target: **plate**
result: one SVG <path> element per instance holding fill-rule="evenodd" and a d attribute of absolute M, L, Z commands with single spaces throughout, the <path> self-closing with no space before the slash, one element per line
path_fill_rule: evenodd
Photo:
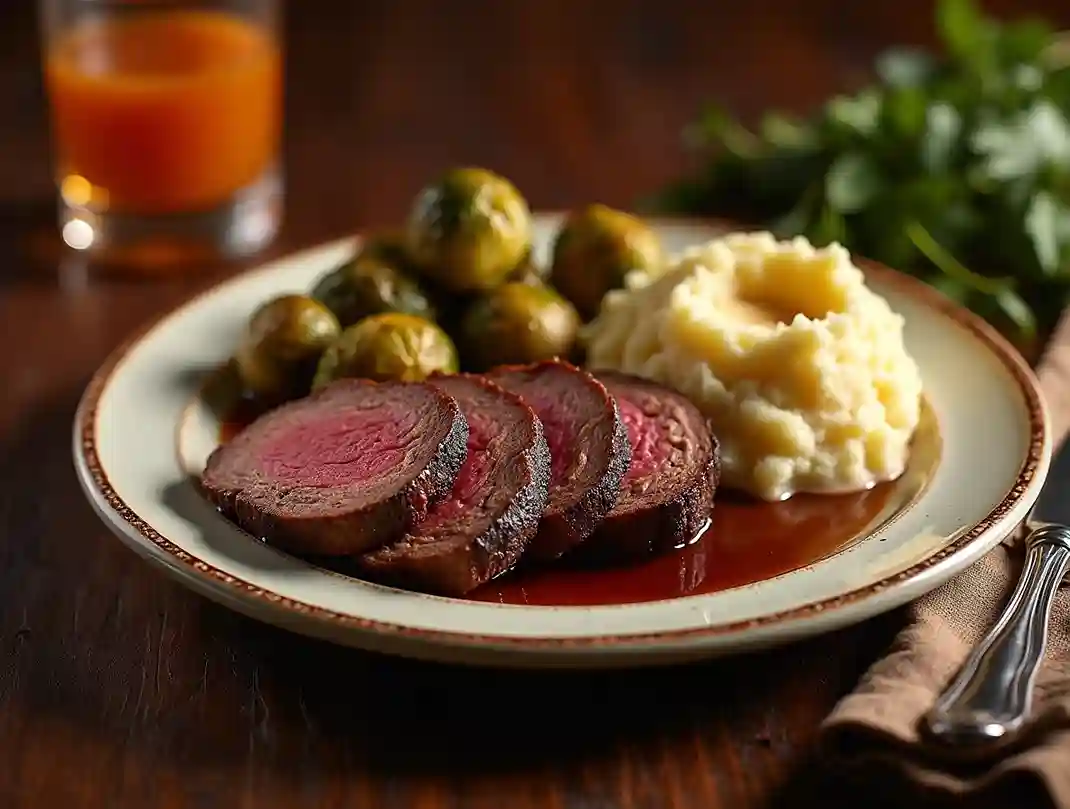
<path fill-rule="evenodd" d="M 1051 455 L 1050 427 L 1034 376 L 1016 352 L 988 326 L 916 280 L 863 261 L 869 281 L 906 319 L 906 341 L 922 372 L 930 421 L 921 432 L 912 473 L 896 484 L 896 496 L 845 547 L 809 565 L 768 579 L 711 593 L 639 603 L 590 606 L 536 606 L 457 600 L 412 593 L 357 581 L 278 552 L 234 528 L 201 497 L 193 481 L 219 436 L 218 418 L 199 396 L 206 377 L 226 360 L 250 311 L 271 295 L 308 290 L 313 279 L 351 254 L 357 242 L 345 240 L 296 254 L 228 280 L 179 307 L 115 352 L 93 378 L 76 413 L 73 448 L 79 479 L 92 506 L 120 539 L 145 559 L 191 589 L 256 619 L 342 644 L 412 657 L 483 665 L 602 667 L 657 664 L 746 651 L 837 629 L 917 599 L 975 561 L 1014 530 L 1028 514 L 1041 489 Z M 656 221 L 663 240 L 673 250 L 713 238 L 721 231 L 710 222 Z M 536 251 L 544 260 L 557 215 L 537 216 Z"/>

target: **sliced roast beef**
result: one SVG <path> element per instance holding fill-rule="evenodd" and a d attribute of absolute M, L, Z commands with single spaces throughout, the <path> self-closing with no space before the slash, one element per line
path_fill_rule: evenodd
<path fill-rule="evenodd" d="M 433 376 L 430 381 L 458 401 L 469 425 L 467 457 L 450 496 L 431 509 L 426 519 L 395 543 L 360 557 L 354 562 L 361 574 L 371 579 L 401 587 L 450 596 L 462 595 L 514 566 L 534 536 L 547 499 L 550 455 L 540 421 L 523 400 L 478 375 Z"/>
<path fill-rule="evenodd" d="M 689 543 L 709 520 L 720 472 L 719 447 L 707 421 L 694 404 L 681 394 L 650 381 L 612 372 L 595 372 L 616 401 L 629 434 L 631 449 L 630 463 L 615 506 L 592 536 L 578 550 L 577 559 L 585 562 L 614 563 L 629 561 Z"/>
<path fill-rule="evenodd" d="M 629 459 L 628 435 L 615 403 L 602 384 L 591 375 L 565 362 L 553 360 L 520 367 L 501 367 L 487 374 L 488 378 L 522 397 L 535 411 L 542 422 L 551 453 L 550 493 L 539 531 L 528 552 L 528 558 L 540 560 L 555 559 L 585 540 L 614 506 Z"/>
<path fill-rule="evenodd" d="M 361 553 L 397 540 L 412 525 L 424 519 L 430 506 L 449 494 L 465 458 L 468 427 L 457 402 L 439 387 L 420 383 L 378 383 L 361 380 L 342 380 L 303 400 L 284 405 L 260 417 L 209 457 L 201 485 L 221 511 L 250 533 L 294 553 L 334 556 Z"/>

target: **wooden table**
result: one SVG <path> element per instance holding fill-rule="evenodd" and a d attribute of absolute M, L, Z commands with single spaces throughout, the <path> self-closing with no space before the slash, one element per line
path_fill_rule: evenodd
<path fill-rule="evenodd" d="M 588 675 L 502 673 L 434 667 L 335 648 L 252 623 L 187 592 L 142 564 L 110 535 L 83 500 L 72 471 L 69 436 L 73 408 L 89 376 L 110 350 L 135 328 L 213 279 L 210 275 L 153 285 L 92 281 L 56 259 L 45 125 L 30 2 L 5 4 L 0 41 L 0 340 L 5 349 L 0 414 L 0 807 L 91 807 L 99 809 L 361 807 L 545 807 L 583 809 L 784 806 L 845 798 L 814 764 L 813 742 L 820 719 L 893 637 L 895 614 L 822 639 L 762 656 L 669 670 Z M 678 134 L 704 97 L 713 96 L 749 115 L 770 104 L 803 109 L 865 69 L 871 53 L 892 39 L 925 40 L 929 26 L 926 0 L 713 3 L 576 0 L 417 2 L 301 0 L 289 11 L 288 219 L 274 254 L 401 217 L 419 184 L 446 164 L 482 163 L 510 175 L 538 209 L 594 200 L 626 207 L 685 167 Z"/>

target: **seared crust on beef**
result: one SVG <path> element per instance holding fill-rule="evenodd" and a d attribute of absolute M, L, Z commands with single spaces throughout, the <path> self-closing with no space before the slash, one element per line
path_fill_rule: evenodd
<path fill-rule="evenodd" d="M 333 557 L 356 554 L 393 542 L 426 516 L 429 507 L 448 495 L 467 454 L 467 423 L 456 401 L 437 387 L 423 383 L 375 382 L 346 378 L 302 400 L 286 404 L 262 416 L 210 455 L 201 479 L 203 490 L 220 511 L 249 533 L 289 552 Z M 265 441 L 297 421 L 336 414 L 342 409 L 367 406 L 375 402 L 419 412 L 418 429 L 412 436 L 406 463 L 367 486 L 365 481 L 328 487 L 290 484 L 284 479 L 268 477 L 260 471 L 258 451 Z"/>
<path fill-rule="evenodd" d="M 706 419 L 693 403 L 681 394 L 651 381 L 615 372 L 597 371 L 597 376 L 616 399 L 624 397 L 657 409 L 673 420 L 690 450 L 690 457 L 684 462 L 674 454 L 646 480 L 625 480 L 617 504 L 590 538 L 575 552 L 573 559 L 579 563 L 600 565 L 624 563 L 679 547 L 692 541 L 709 520 L 720 475 L 719 445 Z"/>
<path fill-rule="evenodd" d="M 540 420 L 522 399 L 478 375 L 461 374 L 449 376 L 433 376 L 429 381 L 454 397 L 470 422 L 487 433 L 486 419 L 491 420 L 493 437 L 485 453 L 490 467 L 473 505 L 467 507 L 456 517 L 443 517 L 433 510 L 427 521 L 390 546 L 359 556 L 353 563 L 361 576 L 386 584 L 447 596 L 461 596 L 515 566 L 534 536 L 547 499 L 550 457 Z"/>
<path fill-rule="evenodd" d="M 601 382 L 590 374 L 563 361 L 551 360 L 524 366 L 505 366 L 494 369 L 485 376 L 526 399 L 543 418 L 546 414 L 538 403 L 538 397 L 549 393 L 556 398 L 571 397 L 580 425 L 568 442 L 568 474 L 563 480 L 552 482 L 546 510 L 526 558 L 539 561 L 556 559 L 585 541 L 614 506 L 630 457 L 628 434 L 615 402 Z"/>

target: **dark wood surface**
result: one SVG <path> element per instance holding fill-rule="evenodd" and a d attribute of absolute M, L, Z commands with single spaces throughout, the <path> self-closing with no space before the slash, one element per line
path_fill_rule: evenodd
<path fill-rule="evenodd" d="M 139 562 L 94 517 L 76 485 L 69 452 L 72 411 L 89 376 L 117 342 L 213 277 L 149 285 L 91 279 L 55 251 L 45 122 L 30 1 L 6 4 L 0 29 L 0 344 L 5 348 L 0 413 L 0 806 L 20 809 L 48 807 L 286 809 L 301 807 L 551 807 L 555 809 L 688 808 L 854 804 L 835 775 L 822 774 L 814 744 L 820 720 L 895 635 L 897 615 L 770 654 L 668 670 L 588 675 L 495 673 L 402 662 L 340 649 L 260 626 L 192 595 Z M 686 167 L 678 134 L 704 97 L 714 97 L 749 115 L 771 105 L 800 109 L 859 79 L 873 52 L 892 40 L 930 39 L 926 0 L 711 3 L 566 1 L 342 2 L 303 0 L 289 8 L 288 215 L 276 253 L 400 218 L 421 182 L 444 165 L 477 162 L 513 177 L 535 207 L 554 208 L 595 199 L 626 207 Z M 1053 1 L 1050 7 L 1070 24 L 1070 8 Z M 1045 4 L 989 3 L 1004 10 Z"/>

